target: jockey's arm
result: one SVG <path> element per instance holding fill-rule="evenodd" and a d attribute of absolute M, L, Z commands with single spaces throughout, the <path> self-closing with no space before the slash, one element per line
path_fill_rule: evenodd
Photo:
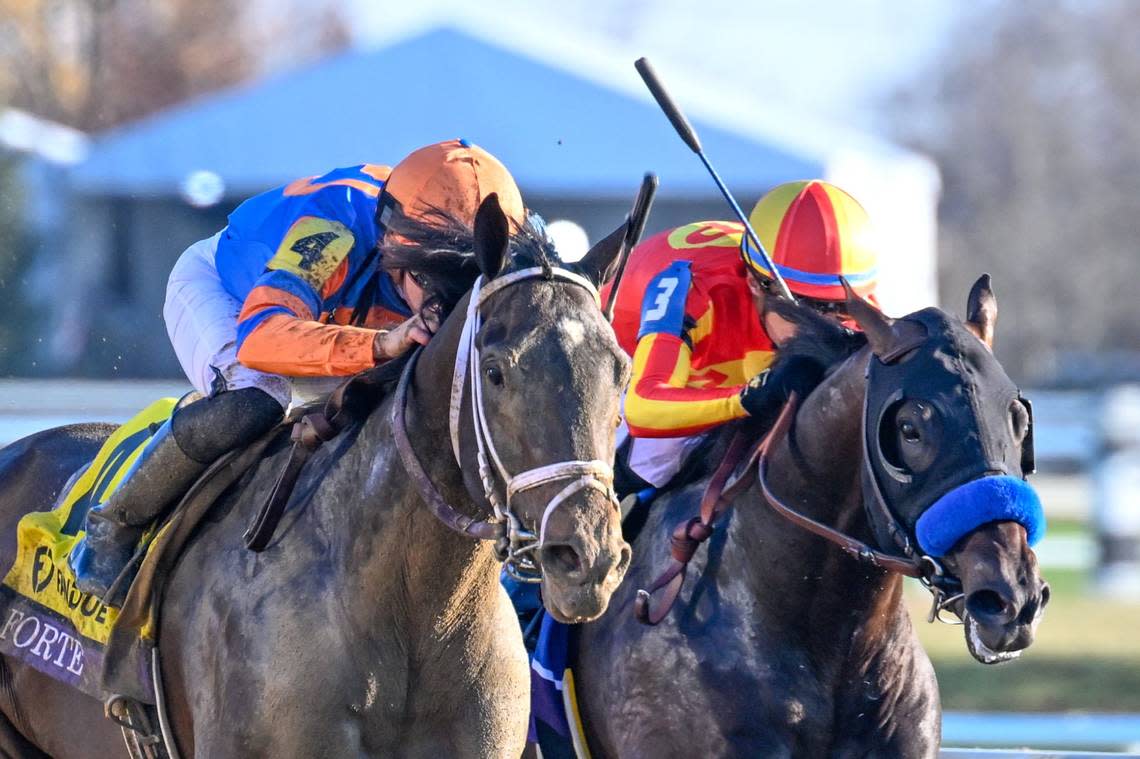
<path fill-rule="evenodd" d="M 238 321 L 238 358 L 241 363 L 256 370 L 288 376 L 348 376 L 375 366 L 378 330 L 319 322 L 323 300 L 343 285 L 348 255 L 354 243 L 352 232 L 338 222 L 314 217 L 305 217 L 296 222 L 245 299 Z"/>
<path fill-rule="evenodd" d="M 691 290 L 691 275 L 687 261 L 678 261 L 649 281 L 644 300 L 630 386 L 625 399 L 625 418 L 632 434 L 637 437 L 680 437 L 699 433 L 729 421 L 748 416 L 740 400 L 741 386 L 717 387 L 690 387 L 691 357 L 690 327 L 709 306 L 707 299 Z"/>
<path fill-rule="evenodd" d="M 314 308 L 293 292 L 270 284 L 259 284 L 248 296 L 239 317 L 238 344 L 238 358 L 241 363 L 256 370 L 288 376 L 348 376 L 372 367 L 377 363 L 373 348 L 378 331 L 361 327 L 326 324 L 317 321 L 319 304 Z"/>

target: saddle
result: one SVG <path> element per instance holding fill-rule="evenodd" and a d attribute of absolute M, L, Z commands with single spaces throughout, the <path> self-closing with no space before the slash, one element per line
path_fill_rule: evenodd
<path fill-rule="evenodd" d="M 391 369 L 380 367 L 353 376 L 339 386 L 325 403 L 298 408 L 279 425 L 246 448 L 232 451 L 211 465 L 189 489 L 158 530 L 132 584 L 106 644 L 102 688 L 152 705 L 162 695 L 153 676 L 159 674 L 153 662 L 160 620 L 158 614 L 165 585 L 192 534 L 216 501 L 282 440 L 287 429 L 293 445 L 272 490 L 243 537 L 251 551 L 266 550 L 306 462 L 317 449 L 364 416 L 379 403 L 391 380 Z"/>

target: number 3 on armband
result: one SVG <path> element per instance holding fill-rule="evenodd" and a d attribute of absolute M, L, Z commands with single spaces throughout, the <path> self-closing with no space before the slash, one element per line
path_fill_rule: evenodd
<path fill-rule="evenodd" d="M 670 298 L 677 287 L 679 281 L 677 277 L 665 277 L 657 282 L 657 293 L 653 301 L 653 307 L 645 312 L 643 317 L 643 321 L 655 321 L 661 318 L 666 314 L 668 307 Z"/>

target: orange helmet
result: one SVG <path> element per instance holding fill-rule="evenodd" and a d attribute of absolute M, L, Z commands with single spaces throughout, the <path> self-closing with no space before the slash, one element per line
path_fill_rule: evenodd
<path fill-rule="evenodd" d="M 526 220 L 525 208 L 517 185 L 505 166 L 488 152 L 464 139 L 456 139 L 433 144 L 414 151 L 392 169 L 384 188 L 385 193 L 399 203 L 404 213 L 411 218 L 421 218 L 433 210 L 442 210 L 469 224 L 473 224 L 476 211 L 484 198 L 496 192 L 503 210 L 516 226 L 521 226 Z M 381 202 L 380 214 L 386 212 Z"/>
<path fill-rule="evenodd" d="M 825 181 L 809 180 L 780 184 L 759 200 L 750 214 L 750 222 L 792 292 L 809 299 L 836 301 L 845 300 L 845 293 L 839 277 L 844 277 L 861 296 L 871 296 L 877 283 L 877 256 L 869 219 L 861 205 L 845 191 Z M 745 234 L 742 245 L 746 260 L 761 276 L 770 277 L 771 273 Z"/>

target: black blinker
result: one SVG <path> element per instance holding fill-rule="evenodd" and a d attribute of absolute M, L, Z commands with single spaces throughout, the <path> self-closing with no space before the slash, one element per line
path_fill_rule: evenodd
<path fill-rule="evenodd" d="M 1021 469 L 1023 478 L 1036 473 L 1034 438 L 1034 424 L 1032 403 L 1019 392 L 1018 400 L 1026 410 L 1028 419 L 1028 426 L 1022 443 L 1021 458 Z"/>

